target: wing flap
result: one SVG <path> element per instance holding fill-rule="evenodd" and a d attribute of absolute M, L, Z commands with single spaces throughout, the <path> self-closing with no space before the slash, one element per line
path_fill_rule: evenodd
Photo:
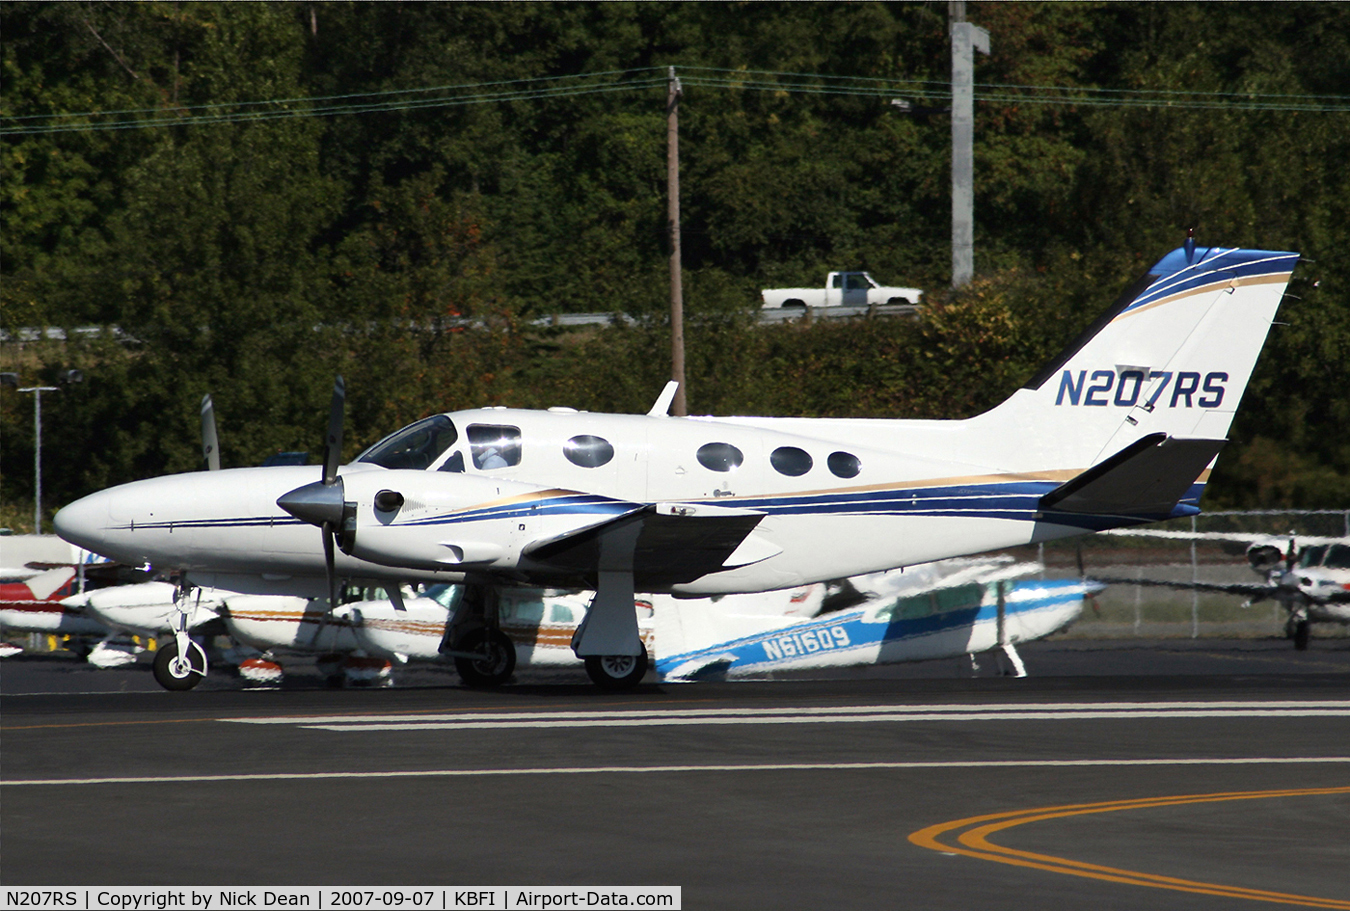
<path fill-rule="evenodd" d="M 687 504 L 661 503 L 636 510 L 603 523 L 524 547 L 521 555 L 540 568 L 593 577 L 600 567 L 602 539 L 623 533 L 636 522 L 641 525 L 632 554 L 632 571 L 639 590 L 659 590 L 737 565 L 771 556 L 759 542 L 738 554 L 747 538 L 765 515 L 757 511 L 719 507 L 700 503 Z"/>

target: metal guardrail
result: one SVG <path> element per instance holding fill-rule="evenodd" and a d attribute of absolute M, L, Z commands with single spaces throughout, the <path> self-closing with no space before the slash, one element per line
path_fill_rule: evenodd
<path fill-rule="evenodd" d="M 62 327 L 23 327 L 10 331 L 0 330 L 0 343 L 28 343 L 42 340 L 53 341 L 68 341 L 71 337 L 82 338 L 96 338 L 108 334 L 115 339 L 123 341 L 136 341 L 136 339 L 115 326 L 106 327 L 100 326 L 87 326 L 73 328 L 68 330 Z"/>
<path fill-rule="evenodd" d="M 823 319 L 900 317 L 914 317 L 920 309 L 919 305 L 903 304 L 887 305 L 818 307 L 790 307 L 761 309 L 757 311 L 759 324 L 769 324 L 796 321 L 812 322 Z M 612 312 L 556 314 L 531 320 L 532 325 L 548 327 L 564 327 L 590 325 L 609 325 L 619 323 L 631 326 L 641 321 L 627 314 Z"/>
<path fill-rule="evenodd" d="M 809 323 L 818 319 L 904 317 L 912 317 L 918 314 L 921 305 L 905 304 L 881 304 L 864 306 L 808 307 L 803 308 L 791 307 L 763 309 L 759 310 L 759 322 L 767 324 L 799 320 Z"/>
<path fill-rule="evenodd" d="M 789 307 L 757 310 L 759 324 L 768 325 L 798 320 L 809 324 L 817 320 L 857 318 L 914 317 L 922 306 L 908 304 L 886 305 L 818 307 Z M 0 343 L 30 343 L 40 341 L 66 341 L 72 338 L 95 338 L 107 333 L 117 340 L 133 342 L 138 340 L 118 327 L 87 326 L 68 329 L 61 327 L 23 327 L 10 331 L 0 330 Z M 620 312 L 553 313 L 530 320 L 529 325 L 541 327 L 575 327 L 592 325 L 605 326 L 620 324 L 630 326 L 642 324 L 642 319 Z M 489 324 L 484 320 L 471 318 L 445 320 L 443 325 L 450 328 L 483 328 Z"/>

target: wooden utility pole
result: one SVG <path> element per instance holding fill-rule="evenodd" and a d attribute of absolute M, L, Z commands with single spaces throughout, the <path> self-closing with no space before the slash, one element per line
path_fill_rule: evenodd
<path fill-rule="evenodd" d="M 680 384 L 672 404 L 672 414 L 684 417 L 687 413 L 684 346 L 681 254 L 680 237 L 678 120 L 678 109 L 681 87 L 672 65 L 669 70 L 667 113 L 668 162 L 668 213 L 670 248 L 670 290 L 672 341 L 672 379 Z"/>

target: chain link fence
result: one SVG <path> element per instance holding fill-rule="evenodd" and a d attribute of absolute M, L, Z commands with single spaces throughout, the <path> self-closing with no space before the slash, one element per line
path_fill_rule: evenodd
<path fill-rule="evenodd" d="M 1246 597 L 1240 595 L 1138 585 L 1113 584 L 1086 604 L 1081 619 L 1062 635 L 1083 639 L 1156 638 L 1284 638 L 1287 613 L 1273 598 L 1245 607 Z M 1073 578 L 1080 574 L 1186 582 L 1261 583 L 1264 579 L 1249 567 L 1243 542 L 1194 541 L 1100 534 L 1021 549 L 1020 558 L 1041 557 L 1047 578 Z M 1278 536 L 1350 537 L 1350 510 L 1253 510 L 1216 512 L 1145 526 L 1150 530 L 1236 533 L 1255 537 Z M 1334 624 L 1314 624 L 1313 639 L 1348 638 L 1350 628 Z"/>

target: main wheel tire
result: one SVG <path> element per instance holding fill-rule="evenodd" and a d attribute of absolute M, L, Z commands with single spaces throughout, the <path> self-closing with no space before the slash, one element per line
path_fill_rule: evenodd
<path fill-rule="evenodd" d="M 1301 620 L 1296 624 L 1293 638 L 1295 649 L 1300 651 L 1308 649 L 1310 634 L 1310 623 L 1306 620 Z"/>
<path fill-rule="evenodd" d="M 649 663 L 645 650 L 637 656 L 591 656 L 585 658 L 585 664 L 588 675 L 597 686 L 607 690 L 625 690 L 634 688 L 639 684 L 647 672 Z"/>
<path fill-rule="evenodd" d="M 486 657 L 473 659 L 460 657 L 454 659 L 456 669 L 464 683 L 469 686 L 488 687 L 500 686 L 510 679 L 516 665 L 516 654 L 515 647 L 510 638 L 497 629 L 482 627 L 467 631 L 456 646 L 455 651 L 482 652 Z"/>
<path fill-rule="evenodd" d="M 172 691 L 187 691 L 198 685 L 204 677 L 207 669 L 207 661 L 203 649 L 195 642 L 190 641 L 186 661 L 180 663 L 177 642 L 171 639 L 156 652 L 153 668 L 154 678 L 164 689 Z"/>

